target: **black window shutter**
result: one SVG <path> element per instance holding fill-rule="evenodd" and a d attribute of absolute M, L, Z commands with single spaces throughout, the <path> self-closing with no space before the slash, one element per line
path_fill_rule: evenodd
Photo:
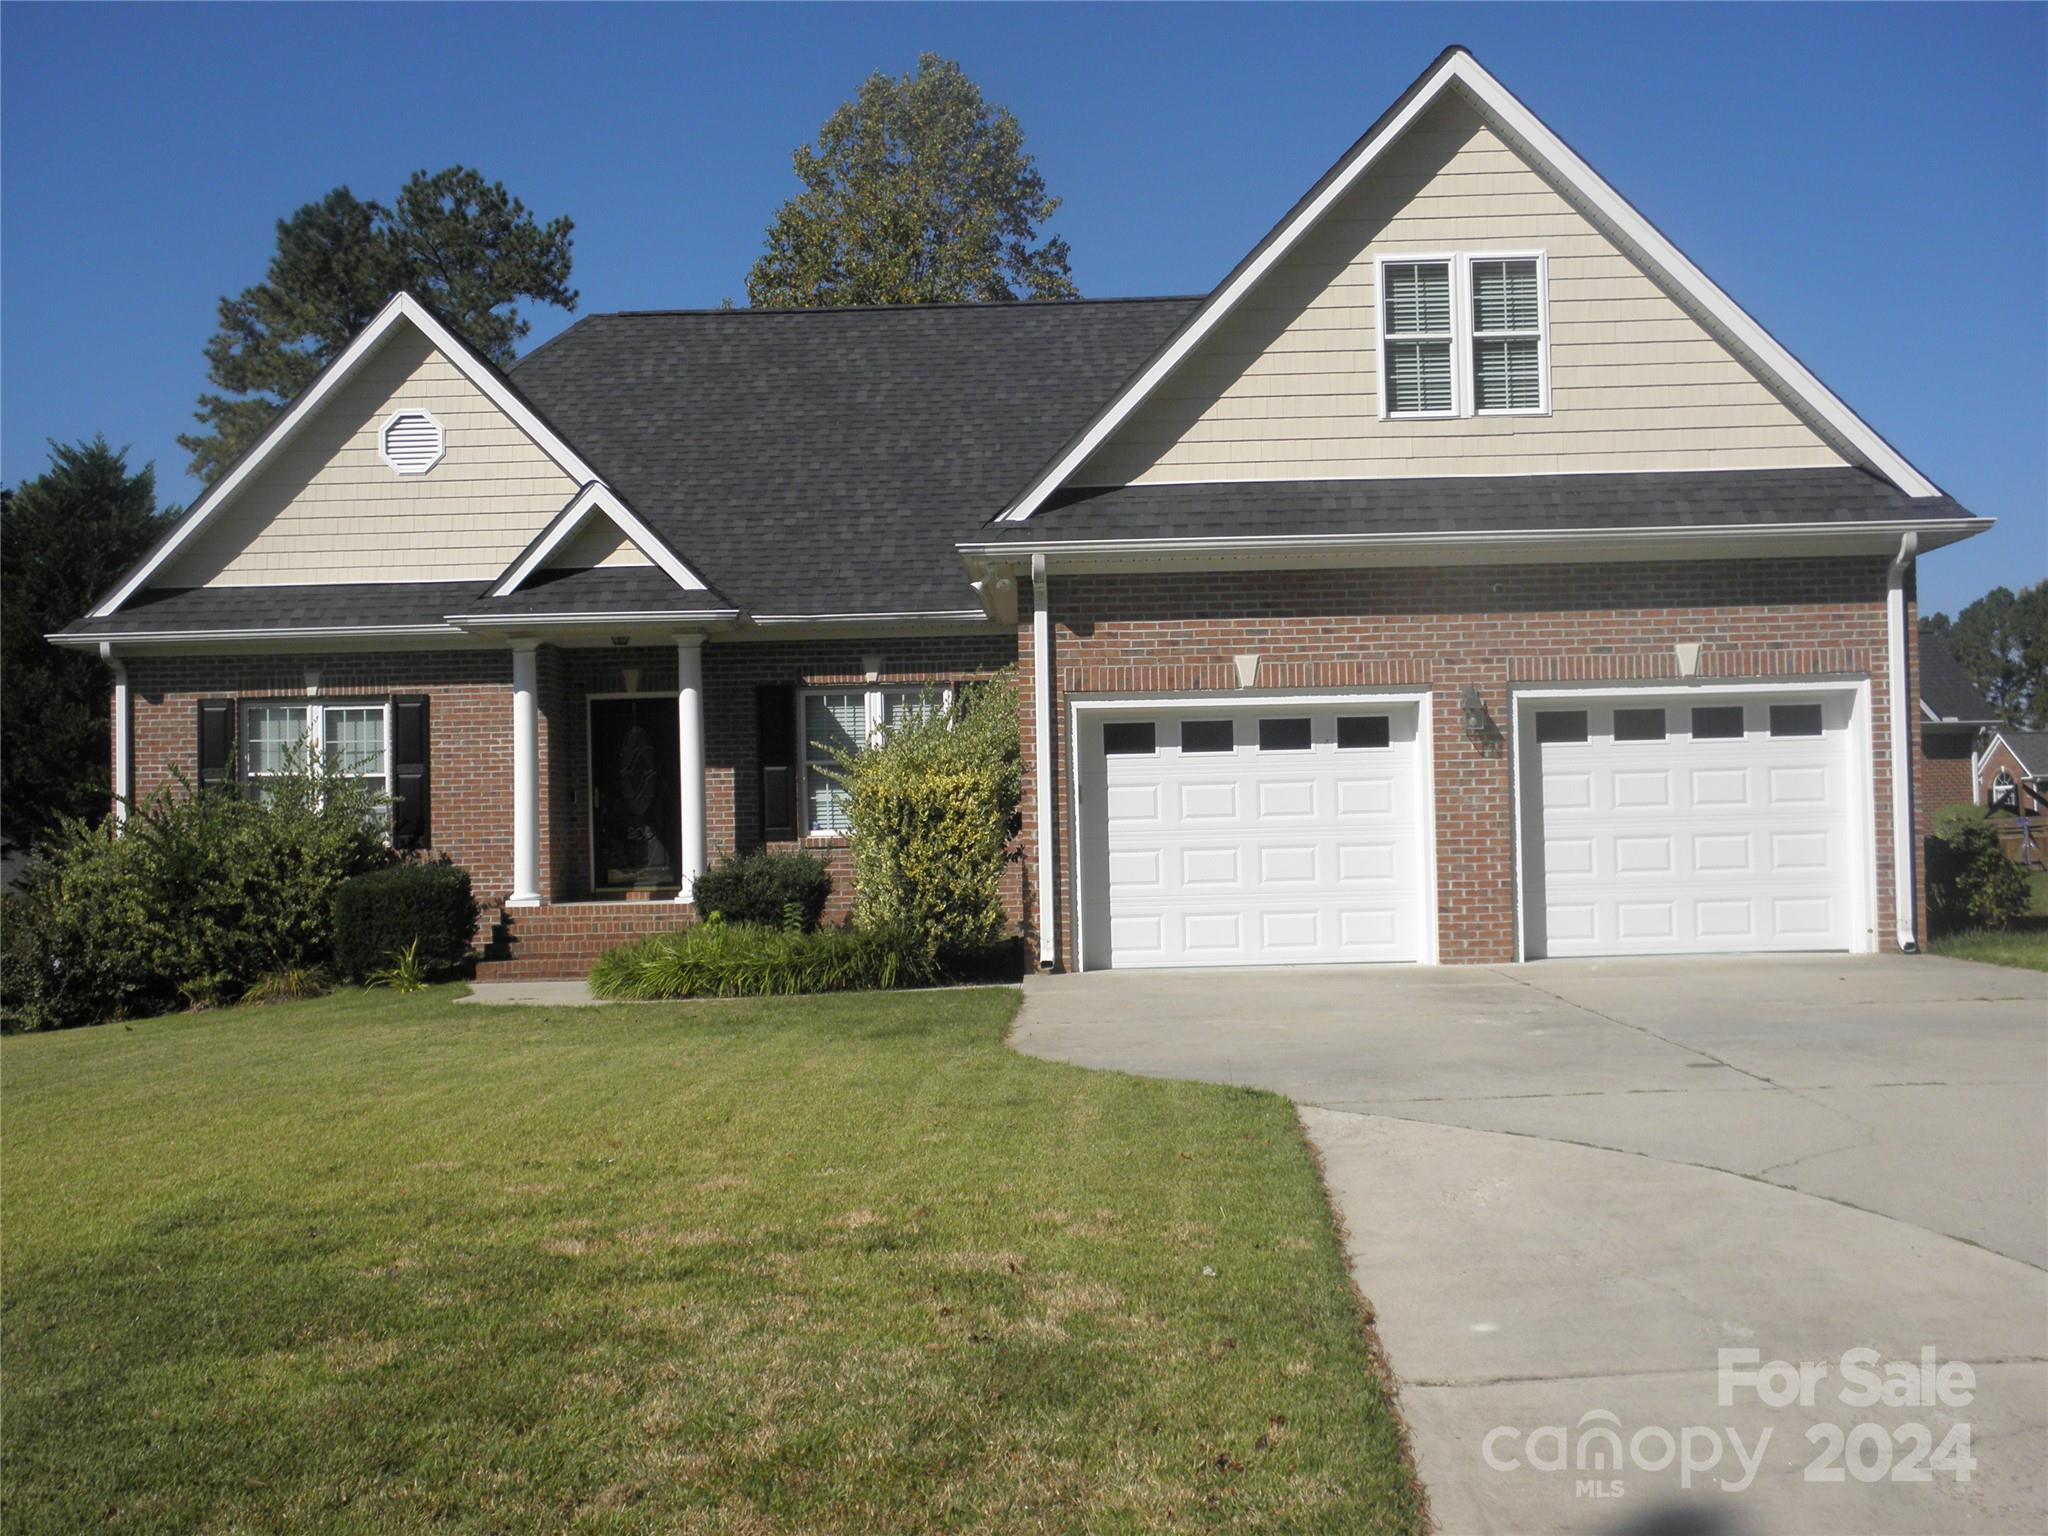
<path fill-rule="evenodd" d="M 431 846 L 430 789 L 429 699 L 424 696 L 397 696 L 392 700 L 393 845 L 404 850 Z"/>
<path fill-rule="evenodd" d="M 756 688 L 757 737 L 762 811 L 762 836 L 764 841 L 785 841 L 797 838 L 796 809 L 797 742 L 795 688 L 763 685 Z"/>
<path fill-rule="evenodd" d="M 199 787 L 203 789 L 229 783 L 235 778 L 234 739 L 234 701 L 225 699 L 201 699 L 197 705 L 197 766 Z"/>

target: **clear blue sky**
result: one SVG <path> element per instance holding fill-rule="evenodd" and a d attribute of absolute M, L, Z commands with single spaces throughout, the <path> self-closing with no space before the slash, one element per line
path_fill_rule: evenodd
<path fill-rule="evenodd" d="M 571 214 L 582 311 L 712 305 L 743 288 L 771 211 L 794 189 L 788 154 L 870 70 L 905 71 L 922 48 L 947 54 L 1020 119 L 1052 190 L 1082 292 L 1096 296 L 1206 291 L 1448 41 L 1461 41 L 1938 484 L 2002 526 L 1922 565 L 1923 604 L 1952 610 L 1990 586 L 2041 580 L 2048 560 L 2048 6 L 1021 7 L 13 6 L 0 10 L 0 242 L 5 328 L 0 390 L 0 477 L 10 484 L 41 469 L 45 440 L 105 435 L 157 464 L 167 500 L 193 496 L 175 434 L 187 429 L 218 297 L 261 279 L 277 218 L 338 184 L 387 200 L 413 169 L 465 162 L 503 180 L 540 215 Z M 569 322 L 551 310 L 536 315 L 535 343 Z"/>

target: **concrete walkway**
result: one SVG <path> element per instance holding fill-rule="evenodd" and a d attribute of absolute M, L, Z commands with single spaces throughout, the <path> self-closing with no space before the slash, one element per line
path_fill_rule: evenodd
<path fill-rule="evenodd" d="M 593 996 L 586 980 L 542 980 L 495 982 L 472 982 L 466 995 L 455 1000 L 459 1003 L 492 1006 L 538 1006 L 571 1007 L 605 1006 L 606 1002 Z"/>
<path fill-rule="evenodd" d="M 2048 977 L 1931 959 L 1800 958 L 1551 964 L 1521 968 L 1132 973 L 1032 980 L 1015 1036 L 1019 1049 L 1093 1066 L 1272 1087 L 1297 1098 L 1347 1226 L 1356 1277 L 1374 1305 L 1440 1527 L 1446 1531 L 1889 1532 L 2048 1530 L 2048 992 Z M 1843 1352 L 1859 1348 L 1918 1366 L 1923 1348 L 1972 1368 L 1969 1401 L 1862 1406 L 1844 1401 Z M 1770 1407 L 1748 1386 L 1720 1399 L 1722 1349 L 1754 1349 L 1758 1362 L 1826 1362 L 1808 1403 Z M 1925 1483 L 1894 1477 L 1928 1431 L 1930 1459 L 1958 1423 L 1970 1426 L 1971 1476 L 1935 1469 Z M 1847 1458 L 1825 1459 L 1835 1431 L 1855 1439 L 1861 1461 L 1838 1482 L 1812 1480 Z M 1697 1471 L 1659 1465 L 1665 1434 L 1690 1449 Z M 1620 1432 L 1621 1465 L 1601 1471 L 1599 1430 Z"/>

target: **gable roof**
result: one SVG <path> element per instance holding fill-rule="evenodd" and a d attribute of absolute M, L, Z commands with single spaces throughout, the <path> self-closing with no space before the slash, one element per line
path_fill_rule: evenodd
<path fill-rule="evenodd" d="M 1517 150 L 1551 175 L 1618 246 L 1662 277 L 1712 333 L 1778 386 L 1787 400 L 1849 456 L 1876 471 L 1912 498 L 1937 498 L 1942 492 L 1838 398 L 1480 64 L 1467 49 L 1450 46 L 1282 218 L 1115 397 L 1057 452 L 993 522 L 1022 522 L 1032 517 L 1289 252 L 1428 108 L 1450 90 L 1461 91 Z"/>
<path fill-rule="evenodd" d="M 499 370 L 441 323 L 412 295 L 403 291 L 393 296 L 373 320 L 202 494 L 146 555 L 91 611 L 91 617 L 104 618 L 116 612 L 228 505 L 256 472 L 317 415 L 322 405 L 362 367 L 398 326 L 413 326 L 578 485 L 598 478 L 585 461 Z"/>
<path fill-rule="evenodd" d="M 951 613 L 977 606 L 954 545 L 980 531 L 987 518 L 1197 307 L 1194 298 L 788 311 L 705 311 L 599 315 L 586 318 L 515 364 L 512 379 L 586 453 L 600 475 L 715 588 L 758 616 Z"/>
<path fill-rule="evenodd" d="M 1923 716 L 1930 723 L 1978 726 L 1998 725 L 2000 716 L 1956 660 L 1941 636 L 1924 632 L 1917 637 L 1920 666 L 1920 694 Z"/>
<path fill-rule="evenodd" d="M 512 562 L 490 592 L 492 599 L 507 598 L 529 582 L 554 552 L 594 518 L 605 517 L 641 551 L 675 587 L 694 592 L 707 590 L 707 583 L 610 488 L 595 480 L 584 486 Z"/>
<path fill-rule="evenodd" d="M 1985 750 L 1987 756 L 1993 748 L 2002 743 L 2007 747 L 2029 778 L 2048 778 L 2048 731 L 2030 732 L 2006 729 L 1997 732 Z"/>

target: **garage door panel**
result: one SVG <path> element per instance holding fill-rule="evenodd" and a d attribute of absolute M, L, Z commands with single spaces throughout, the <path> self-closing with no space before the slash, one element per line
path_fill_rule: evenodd
<path fill-rule="evenodd" d="M 1812 699 L 1755 698 L 1651 698 L 1589 703 L 1582 737 L 1572 712 L 1529 728 L 1524 740 L 1524 839 L 1541 857 L 1524 862 L 1532 955 L 1596 955 L 1726 949 L 1849 948 L 1853 910 L 1849 749 L 1851 710 L 1842 696 L 1828 696 L 1816 716 Z M 1562 707 L 1536 706 L 1529 713 L 1559 713 Z"/>
<path fill-rule="evenodd" d="M 1082 733 L 1083 781 L 1102 785 L 1102 809 L 1085 835 L 1104 840 L 1082 899 L 1104 915 L 1083 921 L 1087 964 L 1124 967 L 1405 960 L 1420 959 L 1424 908 L 1421 749 L 1415 704 L 1334 704 L 1170 706 L 1115 717 L 1152 725 L 1118 733 L 1118 743 L 1151 742 L 1153 750 L 1103 752 L 1103 726 Z"/>

